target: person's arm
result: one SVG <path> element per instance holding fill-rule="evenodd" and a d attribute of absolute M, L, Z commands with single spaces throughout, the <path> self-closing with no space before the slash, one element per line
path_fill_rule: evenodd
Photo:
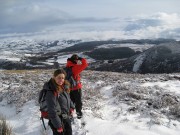
<path fill-rule="evenodd" d="M 58 129 L 62 127 L 61 121 L 59 116 L 57 115 L 56 108 L 56 102 L 57 104 L 56 98 L 53 92 L 51 91 L 47 91 L 46 95 L 46 99 L 48 111 L 48 116 L 52 123 L 55 128 Z"/>
<path fill-rule="evenodd" d="M 70 98 L 70 111 L 69 109 L 70 115 L 74 115 L 73 114 L 75 107 L 75 106 L 71 100 Z"/>
<path fill-rule="evenodd" d="M 71 100 L 70 98 L 70 108 L 75 109 L 75 106 Z"/>
<path fill-rule="evenodd" d="M 85 58 L 81 58 L 81 64 L 79 65 L 74 65 L 72 69 L 74 76 L 76 76 L 82 72 L 88 65 L 87 60 Z"/>

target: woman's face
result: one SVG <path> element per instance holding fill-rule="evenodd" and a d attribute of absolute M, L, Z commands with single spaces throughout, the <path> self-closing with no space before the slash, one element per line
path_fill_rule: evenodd
<path fill-rule="evenodd" d="M 65 76 L 62 72 L 62 74 L 60 74 L 55 77 L 54 78 L 55 82 L 59 85 L 63 85 L 63 84 L 65 80 Z"/>

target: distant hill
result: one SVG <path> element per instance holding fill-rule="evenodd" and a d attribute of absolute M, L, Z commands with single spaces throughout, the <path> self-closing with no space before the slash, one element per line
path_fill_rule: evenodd
<path fill-rule="evenodd" d="M 84 54 L 89 56 L 94 59 L 99 60 L 112 60 L 117 59 L 128 58 L 134 55 L 139 53 L 140 52 L 136 52 L 132 49 L 128 47 L 117 47 L 115 48 L 100 48 L 96 49 L 93 51 L 89 52 L 85 52 Z"/>
<path fill-rule="evenodd" d="M 156 46 L 153 47 L 139 54 L 126 59 L 120 60 L 116 60 L 112 62 L 114 63 L 102 63 L 98 65 L 100 66 L 91 66 L 95 69 L 93 70 L 108 71 L 125 72 L 129 72 L 148 73 L 165 73 L 180 72 L 180 42 L 173 42 L 169 43 L 164 43 L 160 45 Z"/>
<path fill-rule="evenodd" d="M 103 41 L 94 41 L 84 42 L 80 40 L 76 41 L 70 40 L 61 42 L 57 40 L 49 42 L 41 41 L 43 42 L 25 41 L 11 42 L 6 44 L 6 42 L 3 43 L 0 49 L 2 49 L 0 60 L 0 69 L 9 69 L 7 70 L 16 69 L 48 69 L 59 68 L 58 58 L 61 56 L 63 57 L 75 53 L 80 53 L 90 58 L 93 58 L 95 62 L 89 64 L 88 69 L 95 70 L 105 71 L 126 72 L 151 73 L 164 73 L 179 72 L 180 66 L 179 67 L 180 56 L 179 51 L 180 43 L 172 39 L 139 39 L 141 40 L 133 39 L 126 40 L 121 40 L 115 41 L 111 40 Z M 145 45 L 148 46 L 140 51 L 133 49 L 134 45 L 136 47 L 143 48 Z M 20 57 L 20 61 L 15 61 L 13 60 L 16 55 Z M 8 53 L 2 54 L 7 51 L 10 50 Z M 23 55 L 27 53 L 29 55 Z"/>
<path fill-rule="evenodd" d="M 82 52 L 86 51 L 90 51 L 94 49 L 99 46 L 103 45 L 112 44 L 130 44 L 128 43 L 135 44 L 143 45 L 146 44 L 153 44 L 158 45 L 162 43 L 172 42 L 176 42 L 175 41 L 174 39 L 163 39 L 159 38 L 161 39 L 153 39 L 155 40 L 149 39 L 134 39 L 120 40 L 116 41 L 112 40 L 102 41 L 93 41 L 85 42 L 81 42 L 69 47 L 63 49 L 58 52 L 75 52 L 84 51 Z"/>

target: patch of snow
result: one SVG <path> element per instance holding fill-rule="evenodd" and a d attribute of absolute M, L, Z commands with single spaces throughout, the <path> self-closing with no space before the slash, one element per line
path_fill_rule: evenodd
<path fill-rule="evenodd" d="M 146 57 L 145 53 L 144 53 L 140 55 L 134 60 L 135 62 L 133 68 L 133 72 L 137 72 L 142 64 L 145 57 Z"/>
<path fill-rule="evenodd" d="M 171 81 L 173 80 L 167 80 L 169 81 L 161 82 L 148 82 L 141 85 L 141 86 L 146 87 L 153 87 L 157 86 L 161 88 L 165 91 L 171 93 L 172 92 L 177 93 L 175 94 L 180 96 L 180 84 L 179 86 L 180 82 L 179 80 L 175 80 Z"/>

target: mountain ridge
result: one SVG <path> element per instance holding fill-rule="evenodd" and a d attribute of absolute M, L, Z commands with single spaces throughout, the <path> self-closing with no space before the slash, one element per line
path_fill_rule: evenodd
<path fill-rule="evenodd" d="M 94 70 L 106 71 L 127 72 L 136 72 L 143 73 L 154 72 L 158 73 L 167 72 L 175 72 L 180 71 L 175 69 L 168 65 L 172 71 L 169 71 L 170 69 L 166 71 L 164 67 L 162 71 L 158 70 L 151 70 L 140 68 L 137 61 L 141 59 L 142 61 L 144 54 L 142 53 L 153 46 L 161 46 L 162 44 L 166 44 L 172 47 L 174 43 L 175 44 L 179 44 L 179 42 L 172 39 L 139 39 L 141 40 L 134 39 L 130 39 L 126 40 L 121 40 L 117 41 L 113 40 L 101 41 L 88 41 L 88 42 L 77 40 L 79 41 L 59 41 L 57 40 L 49 42 L 44 41 L 37 43 L 29 41 L 27 43 L 31 46 L 27 47 L 26 42 L 22 42 L 18 41 L 17 44 L 14 41 L 10 46 L 6 44 L 10 51 L 6 53 L 7 48 L 5 48 L 6 45 L 1 46 L 2 50 L 1 55 L 4 55 L 0 60 L 0 68 L 9 70 L 14 69 L 49 69 L 58 68 L 64 65 L 57 61 L 60 56 L 70 55 L 74 53 L 81 53 L 86 57 L 93 58 L 95 62 L 91 62 L 88 68 Z M 171 56 L 168 57 L 170 61 L 174 62 L 179 60 L 179 55 L 177 55 L 170 59 Z M 13 57 L 16 56 L 12 53 L 15 53 L 20 61 L 12 61 Z M 160 49 L 162 54 L 169 50 L 166 46 L 164 49 Z M 138 51 L 133 48 L 145 48 Z M 19 52 L 19 54 L 16 54 L 16 47 L 18 48 L 17 53 Z M 141 65 L 148 65 L 144 63 L 146 62 L 142 62 Z M 177 47 L 172 51 L 177 51 Z M 35 47 L 33 47 L 33 43 L 35 43 Z M 119 66 L 115 63 L 120 63 Z M 123 54 L 124 53 L 127 55 L 123 56 Z M 5 56 L 3 53 L 5 51 Z M 43 46 L 43 48 L 40 47 Z M 6 57 L 7 54 L 7 59 Z M 152 56 L 153 57 L 156 55 Z"/>

